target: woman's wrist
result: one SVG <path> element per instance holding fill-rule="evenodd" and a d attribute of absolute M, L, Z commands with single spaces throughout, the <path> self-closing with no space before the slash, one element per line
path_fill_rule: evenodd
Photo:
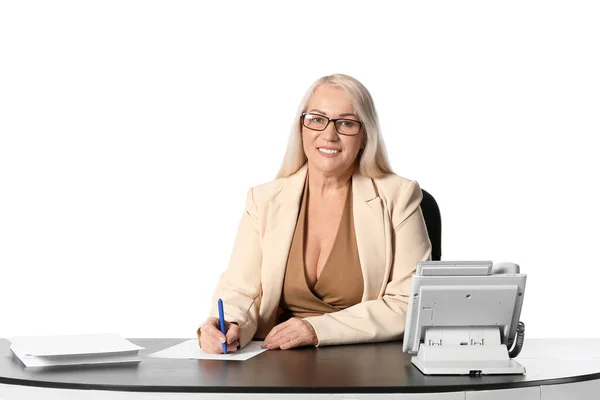
<path fill-rule="evenodd" d="M 318 337 L 315 330 L 313 326 L 310 322 L 305 319 L 302 319 L 302 320 L 306 325 L 309 330 L 310 330 L 312 339 L 311 345 L 317 346 L 319 343 Z"/>

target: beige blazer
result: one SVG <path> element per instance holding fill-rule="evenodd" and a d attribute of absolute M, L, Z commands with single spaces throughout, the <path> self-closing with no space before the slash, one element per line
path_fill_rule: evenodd
<path fill-rule="evenodd" d="M 364 283 L 362 302 L 339 312 L 305 318 L 314 328 L 320 345 L 326 345 L 393 340 L 401 338 L 404 328 L 412 275 L 418 261 L 430 259 L 431 246 L 420 207 L 422 193 L 417 182 L 392 174 L 374 180 L 359 174 L 358 169 L 353 176 L 353 211 L 357 244 Z M 225 320 L 238 323 L 241 329 L 240 346 L 244 347 L 253 337 L 264 338 L 275 324 L 289 251 L 297 220 L 307 169 L 306 163 L 299 171 L 287 178 L 283 178 L 249 189 L 245 209 L 238 229 L 229 266 L 220 279 L 214 297 L 212 315 L 218 317 L 217 298 L 223 299 Z"/>

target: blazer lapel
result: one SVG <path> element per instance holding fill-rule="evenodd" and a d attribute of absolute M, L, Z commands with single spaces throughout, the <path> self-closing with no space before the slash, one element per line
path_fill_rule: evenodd
<path fill-rule="evenodd" d="M 267 221 L 266 230 L 263 241 L 263 258 L 261 275 L 263 295 L 261 307 L 261 315 L 264 311 L 264 317 L 272 319 L 272 321 L 264 321 L 267 327 L 273 325 L 279 303 L 290 248 L 297 221 L 302 194 L 307 172 L 306 164 L 297 172 L 288 178 L 280 193 L 269 205 L 267 213 Z"/>
<path fill-rule="evenodd" d="M 377 194 L 371 179 L 359 174 L 358 170 L 353 176 L 353 212 L 357 245 L 364 283 L 363 301 L 375 299 L 381 295 L 384 287 L 383 280 L 388 270 L 391 266 L 391 252 L 389 240 L 390 233 L 389 221 L 384 216 L 381 199 Z"/>

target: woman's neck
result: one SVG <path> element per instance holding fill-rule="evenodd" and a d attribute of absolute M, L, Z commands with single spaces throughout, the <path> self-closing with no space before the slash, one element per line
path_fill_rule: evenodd
<path fill-rule="evenodd" d="M 336 197 L 345 193 L 349 182 L 354 172 L 354 164 L 340 175 L 327 175 L 315 168 L 311 168 L 309 163 L 308 170 L 308 185 L 311 196 L 316 196 L 324 199 L 329 198 Z"/>

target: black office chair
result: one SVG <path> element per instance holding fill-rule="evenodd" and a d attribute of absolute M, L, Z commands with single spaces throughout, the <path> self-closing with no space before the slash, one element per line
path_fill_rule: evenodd
<path fill-rule="evenodd" d="M 441 216 L 439 207 L 433 196 L 426 191 L 422 189 L 423 197 L 421 204 L 421 208 L 432 246 L 432 260 L 437 261 L 441 260 Z"/>

